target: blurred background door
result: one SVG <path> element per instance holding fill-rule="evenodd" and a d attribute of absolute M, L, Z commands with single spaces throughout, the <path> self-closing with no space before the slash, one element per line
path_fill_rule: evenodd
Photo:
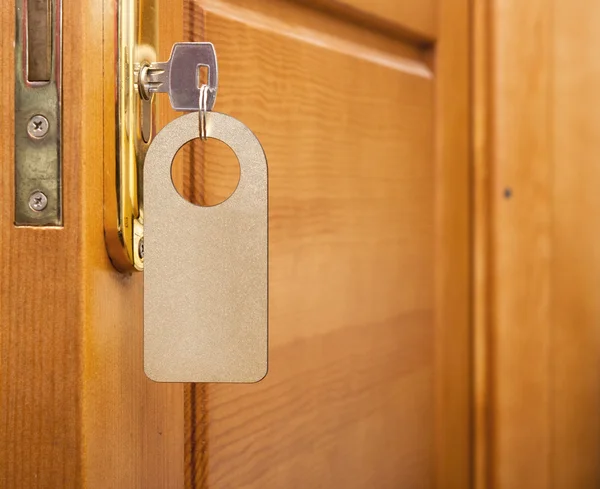
<path fill-rule="evenodd" d="M 477 388 L 477 488 L 519 488 L 592 489 L 600 485 L 600 275 L 599 232 L 600 198 L 597 188 L 600 181 L 600 118 L 597 111 L 600 104 L 600 59 L 597 52 L 600 41 L 600 4 L 594 0 L 560 0 L 546 1 L 494 0 L 474 3 L 475 90 L 476 248 L 475 253 L 477 276 L 476 288 Z"/>

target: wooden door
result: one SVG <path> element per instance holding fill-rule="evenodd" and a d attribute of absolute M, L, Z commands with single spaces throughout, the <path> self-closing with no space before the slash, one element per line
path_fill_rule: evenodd
<path fill-rule="evenodd" d="M 160 5 L 161 50 L 165 59 L 174 40 L 207 40 L 216 44 L 221 84 L 215 109 L 239 118 L 257 133 L 269 160 L 270 212 L 270 364 L 267 379 L 254 385 L 173 385 L 152 383 L 143 376 L 141 357 L 141 276 L 122 276 L 111 267 L 103 245 L 103 166 L 114 162 L 114 0 L 64 1 L 64 162 L 65 227 L 59 230 L 13 227 L 13 117 L 2 117 L 1 181 L 0 404 L 0 487 L 15 488 L 285 488 L 330 487 L 359 488 L 470 487 L 470 410 L 469 23 L 468 0 L 292 1 L 164 0 Z M 176 182 L 192 201 L 210 203 L 224 196 L 237 170 L 230 155 L 217 142 L 186 147 Z M 13 111 L 14 4 L 9 0 L 1 14 L 0 102 L 3 115 Z M 161 125 L 172 116 L 163 106 Z"/>
<path fill-rule="evenodd" d="M 477 488 L 586 489 L 600 486 L 600 449 L 600 328 L 600 262 L 597 218 L 600 208 L 597 188 L 600 181 L 600 119 L 597 108 L 600 104 L 597 48 L 599 41 L 600 4 L 593 0 L 567 0 L 543 1 L 496 0 L 478 3 L 475 19 L 476 33 L 476 93 L 477 245 L 477 391 Z"/>

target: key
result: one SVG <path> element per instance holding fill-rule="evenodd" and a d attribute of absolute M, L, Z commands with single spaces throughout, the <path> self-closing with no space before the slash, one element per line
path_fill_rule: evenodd
<path fill-rule="evenodd" d="M 199 72 L 201 65 L 208 68 L 208 89 L 207 110 L 211 111 L 215 103 L 218 84 L 218 72 L 216 56 L 214 45 L 209 42 L 174 43 L 170 58 L 167 62 L 157 62 L 140 68 L 139 75 L 139 90 L 142 98 L 149 99 L 155 93 L 168 93 L 171 105 L 176 111 L 198 111 L 199 92 L 201 86 Z"/>

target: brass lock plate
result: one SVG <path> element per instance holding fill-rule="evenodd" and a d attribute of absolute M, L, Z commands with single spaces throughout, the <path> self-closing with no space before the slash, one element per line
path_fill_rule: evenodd
<path fill-rule="evenodd" d="M 104 202 L 105 239 L 109 256 L 115 268 L 123 272 L 143 271 L 143 213 L 142 170 L 147 150 L 154 134 L 154 116 L 156 112 L 156 103 L 152 95 L 145 98 L 140 97 L 137 86 L 137 75 L 142 68 L 156 62 L 158 50 L 158 0 L 117 0 L 116 8 L 117 37 L 114 62 L 117 84 L 115 105 L 116 131 L 116 153 L 114 163 L 105 165 Z"/>
<path fill-rule="evenodd" d="M 117 0 L 116 19 L 118 31 L 114 62 L 117 85 L 115 104 L 116 134 L 115 164 L 107 160 L 105 164 L 105 237 L 108 253 L 115 268 L 123 272 L 143 271 L 144 257 L 143 167 L 148 149 L 156 132 L 154 116 L 157 111 L 156 93 L 168 93 L 171 106 L 177 111 L 195 111 L 199 110 L 200 67 L 207 67 L 208 77 L 207 109 L 211 110 L 215 102 L 218 82 L 217 64 L 214 45 L 205 42 L 173 44 L 169 61 L 157 62 L 158 44 L 158 0 Z"/>

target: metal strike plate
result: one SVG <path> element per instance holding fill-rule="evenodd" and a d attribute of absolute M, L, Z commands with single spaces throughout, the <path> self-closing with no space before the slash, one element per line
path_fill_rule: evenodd
<path fill-rule="evenodd" d="M 16 226 L 46 226 L 61 227 L 63 223 L 62 212 L 61 114 L 62 0 L 16 0 L 15 77 L 15 212 L 14 221 Z"/>

